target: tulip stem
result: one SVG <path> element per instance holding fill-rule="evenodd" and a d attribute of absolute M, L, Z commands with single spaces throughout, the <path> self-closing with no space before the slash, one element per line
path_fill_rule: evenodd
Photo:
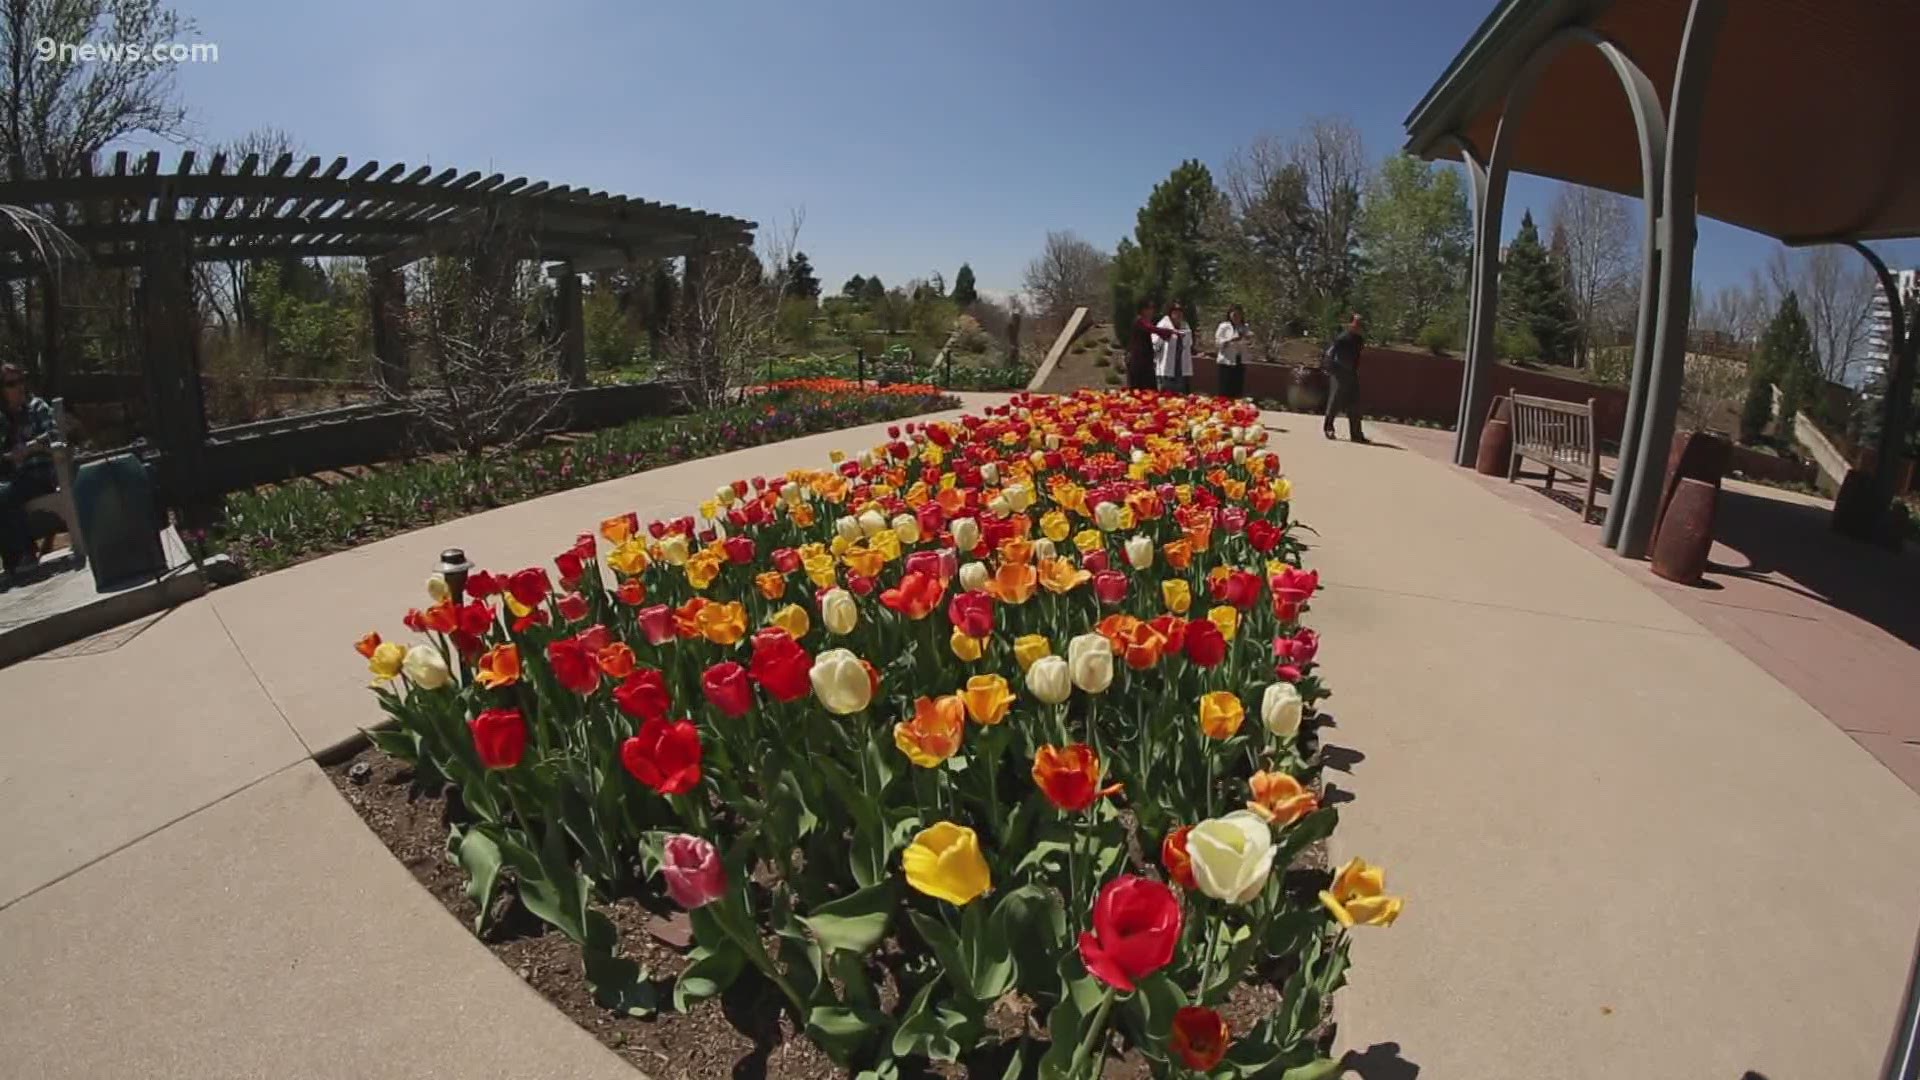
<path fill-rule="evenodd" d="M 1108 1015 L 1115 997 L 1115 992 L 1110 986 L 1105 991 L 1101 1002 L 1095 1012 L 1087 1035 L 1077 1047 L 1068 1071 L 1071 1076 L 1078 1076 L 1083 1062 L 1093 1053 L 1094 1047 L 1102 1041 Z M 1101 1070 L 1095 1069 L 1095 1076 Z"/>

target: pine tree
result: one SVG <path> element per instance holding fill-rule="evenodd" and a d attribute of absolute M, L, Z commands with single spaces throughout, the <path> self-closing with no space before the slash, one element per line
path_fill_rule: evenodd
<path fill-rule="evenodd" d="M 1764 379 L 1778 383 L 1781 392 L 1780 419 L 1783 425 L 1790 425 L 1796 415 L 1816 404 L 1824 380 L 1820 370 L 1810 328 L 1801 311 L 1796 295 L 1790 291 L 1783 299 L 1759 344 L 1759 361 Z"/>
<path fill-rule="evenodd" d="M 1575 338 L 1575 320 L 1572 302 L 1566 287 L 1564 274 L 1540 239 L 1537 228 L 1529 211 L 1524 214 L 1519 231 L 1508 246 L 1501 271 L 1499 307 L 1502 321 L 1526 329 L 1537 343 L 1541 358 L 1558 361 L 1569 355 Z"/>
<path fill-rule="evenodd" d="M 1144 258 L 1143 277 L 1135 294 L 1154 297 L 1165 306 L 1177 301 L 1185 304 L 1190 323 L 1198 319 L 1197 307 L 1212 301 L 1219 278 L 1219 257 L 1208 231 L 1223 202 L 1207 167 L 1198 160 L 1188 160 L 1173 170 L 1167 179 L 1156 186 L 1136 217 L 1135 241 Z"/>
<path fill-rule="evenodd" d="M 815 299 L 819 296 L 821 289 L 820 281 L 814 273 L 807 254 L 797 251 L 789 257 L 786 268 L 784 293 L 785 297 L 792 299 Z"/>
<path fill-rule="evenodd" d="M 977 302 L 978 296 L 974 272 L 969 263 L 963 263 L 956 274 L 951 294 L 952 301 L 963 310 Z"/>
<path fill-rule="evenodd" d="M 850 299 L 859 299 L 865 294 L 866 280 L 863 275 L 855 274 L 843 284 L 842 295 Z"/>

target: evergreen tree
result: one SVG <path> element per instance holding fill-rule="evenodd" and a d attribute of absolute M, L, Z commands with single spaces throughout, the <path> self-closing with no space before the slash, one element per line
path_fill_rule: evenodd
<path fill-rule="evenodd" d="M 1801 311 L 1796 294 L 1790 291 L 1784 298 L 1761 339 L 1759 349 L 1762 377 L 1771 382 L 1777 382 L 1781 391 L 1780 418 L 1783 425 L 1789 425 L 1797 414 L 1818 406 L 1823 381 L 1810 327 Z"/>
<path fill-rule="evenodd" d="M 1134 238 L 1141 260 L 1131 268 L 1138 276 L 1125 282 L 1133 296 L 1151 296 L 1164 306 L 1179 300 L 1187 306 L 1189 322 L 1197 321 L 1197 308 L 1212 301 L 1219 278 L 1219 257 L 1210 232 L 1223 201 L 1205 164 L 1191 159 L 1174 169 L 1167 179 L 1156 186 L 1137 215 Z M 1123 259 L 1116 258 L 1116 296 Z"/>
<path fill-rule="evenodd" d="M 876 275 L 866 279 L 861 289 L 860 296 L 869 306 L 884 305 L 888 296 L 887 289 L 880 278 Z"/>
<path fill-rule="evenodd" d="M 850 299 L 859 299 L 865 294 L 866 280 L 863 275 L 855 274 L 844 283 L 842 290 L 842 295 Z"/>
<path fill-rule="evenodd" d="M 1569 356 L 1575 339 L 1576 322 L 1571 298 L 1566 287 L 1565 276 L 1542 242 L 1529 210 L 1524 214 L 1519 232 L 1509 244 L 1501 270 L 1499 307 L 1502 321 L 1527 330 L 1537 344 L 1541 357 L 1550 360 L 1559 360 Z"/>
<path fill-rule="evenodd" d="M 978 299 L 974 272 L 968 263 L 963 262 L 956 274 L 951 295 L 952 301 L 962 309 L 970 308 Z"/>
<path fill-rule="evenodd" d="M 821 291 L 821 285 L 811 266 L 808 256 L 803 252 L 796 251 L 788 258 L 785 273 L 784 297 L 791 299 L 816 299 Z"/>

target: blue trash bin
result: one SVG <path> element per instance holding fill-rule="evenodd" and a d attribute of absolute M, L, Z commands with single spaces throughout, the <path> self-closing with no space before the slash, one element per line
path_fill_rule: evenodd
<path fill-rule="evenodd" d="M 73 495 L 88 550 L 88 563 L 100 592 L 144 578 L 154 580 L 166 572 L 167 564 L 161 537 L 162 521 L 155 500 L 155 488 L 150 468 L 134 454 L 124 454 L 82 465 L 75 478 Z"/>

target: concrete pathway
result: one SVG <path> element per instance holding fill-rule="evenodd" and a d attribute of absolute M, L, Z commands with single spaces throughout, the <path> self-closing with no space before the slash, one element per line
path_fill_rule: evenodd
<path fill-rule="evenodd" d="M 1279 437 L 1303 514 L 1325 541 L 1312 557 L 1331 585 L 1317 611 L 1343 744 L 1365 754 L 1338 783 L 1358 793 L 1337 847 L 1384 862 L 1412 902 L 1400 926 L 1364 935 L 1340 1013 L 1342 1037 L 1369 1054 L 1369 1075 L 1395 1078 L 1387 1041 L 1429 1077 L 1806 1076 L 1865 1076 L 1879 1056 L 1914 932 L 1920 800 L 1798 697 L 1684 615 L 1471 479 L 1408 451 L 1325 444 L 1310 421 Z M 0 1061 L 32 1077 L 620 1077 L 634 1074 L 521 984 L 382 851 L 309 760 L 375 716 L 349 643 L 368 628 L 394 629 L 444 546 L 498 569 L 547 562 L 573 534 L 618 511 L 679 512 L 733 476 L 778 472 L 878 438 L 880 426 L 695 461 L 450 523 L 219 591 L 98 648 L 0 670 L 9 746 L 0 763 L 0 825 L 13 840 L 0 870 Z"/>

